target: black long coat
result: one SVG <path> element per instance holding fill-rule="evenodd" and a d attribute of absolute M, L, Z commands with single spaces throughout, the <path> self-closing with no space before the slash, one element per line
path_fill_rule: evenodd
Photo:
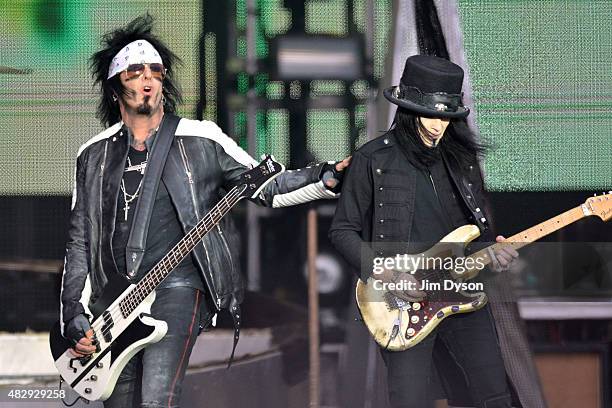
<path fill-rule="evenodd" d="M 365 280 L 370 276 L 374 257 L 384 255 L 391 243 L 410 242 L 414 211 L 416 170 L 399 147 L 395 132 L 391 131 L 363 145 L 355 152 L 343 184 L 342 193 L 337 205 L 329 236 L 334 246 L 358 273 L 359 278 Z M 492 302 L 491 308 L 495 321 L 506 370 L 518 400 L 523 407 L 546 408 L 539 381 L 516 306 L 505 299 L 501 302 Z M 486 213 L 486 200 L 482 175 L 476 159 L 465 167 L 447 160 L 452 180 L 470 214 L 469 220 L 481 229 L 481 242 L 494 241 L 495 235 L 490 227 L 489 217 Z M 497 278 L 488 285 L 490 298 L 507 292 L 505 280 Z M 456 381 L 460 389 L 464 381 L 459 369 L 449 361 L 449 366 L 444 368 Z"/>

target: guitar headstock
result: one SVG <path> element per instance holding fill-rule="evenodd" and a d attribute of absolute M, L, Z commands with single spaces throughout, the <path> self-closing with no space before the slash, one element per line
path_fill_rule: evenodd
<path fill-rule="evenodd" d="M 241 175 L 239 185 L 240 196 L 247 198 L 255 198 L 261 191 L 264 187 L 280 174 L 285 171 L 285 167 L 274 159 L 271 155 L 266 155 L 261 163 Z"/>
<path fill-rule="evenodd" d="M 596 215 L 604 221 L 608 221 L 612 216 L 612 190 L 608 194 L 604 194 L 599 196 L 590 197 L 590 198 L 586 200 L 584 204 L 590 213 L 590 215 Z"/>

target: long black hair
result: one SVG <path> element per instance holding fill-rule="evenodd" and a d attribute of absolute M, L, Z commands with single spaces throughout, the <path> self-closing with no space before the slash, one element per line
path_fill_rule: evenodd
<path fill-rule="evenodd" d="M 123 27 L 107 33 L 103 36 L 101 41 L 103 49 L 93 54 L 90 58 L 90 67 L 94 81 L 94 87 L 100 85 L 102 95 L 98 104 L 96 117 L 100 119 L 104 126 L 111 126 L 121 120 L 119 106 L 113 99 L 113 95 L 126 95 L 126 90 L 123 86 L 118 74 L 107 80 L 109 67 L 113 58 L 123 47 L 132 42 L 141 39 L 148 41 L 158 52 L 167 71 L 166 75 L 163 81 L 164 111 L 168 113 L 175 113 L 177 104 L 182 103 L 182 96 L 174 77 L 174 68 L 176 64 L 180 64 L 181 60 L 159 39 L 151 33 L 153 26 L 153 17 L 147 13 L 138 17 Z"/>
<path fill-rule="evenodd" d="M 415 114 L 403 108 L 398 107 L 392 126 L 396 134 L 396 138 L 400 147 L 406 154 L 411 163 L 419 167 L 426 166 L 439 158 L 441 153 L 451 158 L 462 167 L 472 164 L 488 150 L 489 146 L 476 140 L 465 119 L 451 119 L 443 137 L 436 148 L 430 148 L 424 144 L 419 134 L 428 134 L 427 130 Z"/>

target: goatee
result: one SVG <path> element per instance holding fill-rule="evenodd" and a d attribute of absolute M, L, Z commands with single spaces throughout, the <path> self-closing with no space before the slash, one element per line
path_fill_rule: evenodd
<path fill-rule="evenodd" d="M 136 110 L 137 114 L 150 115 L 152 112 L 152 107 L 150 103 L 149 104 L 150 98 L 150 96 L 145 96 L 143 103 L 138 106 Z"/>

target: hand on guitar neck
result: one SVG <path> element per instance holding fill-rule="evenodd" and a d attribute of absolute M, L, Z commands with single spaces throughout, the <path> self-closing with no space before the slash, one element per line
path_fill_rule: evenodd
<path fill-rule="evenodd" d="M 513 261 L 519 256 L 518 252 L 510 245 L 504 245 L 506 246 L 501 246 L 494 251 L 491 248 L 490 251 L 494 253 L 495 256 L 491 256 L 493 254 L 490 254 L 492 260 L 491 269 L 496 272 L 500 272 L 508 270 Z M 500 243 L 505 241 L 507 239 L 502 235 L 496 237 L 496 242 Z"/>
<path fill-rule="evenodd" d="M 386 269 L 381 273 L 373 276 L 374 279 L 378 279 L 384 283 L 393 283 L 398 284 L 403 282 L 405 287 L 410 282 L 412 282 L 411 287 L 420 288 L 420 283 L 410 272 L 400 272 L 390 269 Z M 413 290 L 405 289 L 403 290 L 396 289 L 392 290 L 387 290 L 395 296 L 407 302 L 415 302 L 423 300 L 426 296 L 426 292 L 417 289 Z"/>

